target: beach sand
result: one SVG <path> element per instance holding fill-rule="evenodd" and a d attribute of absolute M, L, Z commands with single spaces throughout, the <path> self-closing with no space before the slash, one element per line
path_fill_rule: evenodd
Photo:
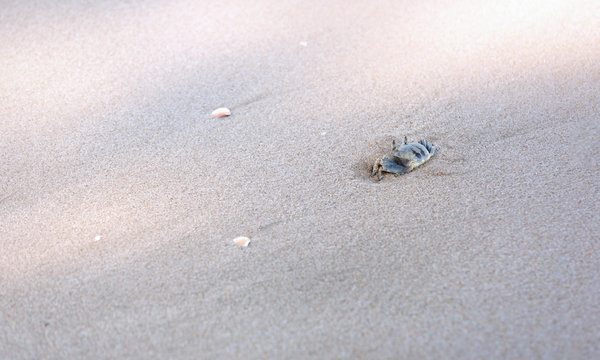
<path fill-rule="evenodd" d="M 68 1 L 6 1 L 0 13 L 0 359 L 163 358 L 225 359 L 328 358 L 600 358 L 600 8 L 596 1 L 329 1 L 200 1 L 94 2 Z M 408 175 L 375 181 L 369 175 L 372 161 L 389 152 L 393 138 L 426 138 L 440 149 L 429 162 Z M 209 114 L 219 107 L 231 108 L 232 116 L 214 119 Z M 240 235 L 252 239 L 245 249 L 232 243 Z"/>

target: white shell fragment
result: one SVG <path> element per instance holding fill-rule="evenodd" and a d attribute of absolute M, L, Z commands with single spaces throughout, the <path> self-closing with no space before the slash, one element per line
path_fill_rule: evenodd
<path fill-rule="evenodd" d="M 248 237 L 242 236 L 240 236 L 233 239 L 233 242 L 237 245 L 241 247 L 248 247 L 251 241 Z"/>
<path fill-rule="evenodd" d="M 222 107 L 222 108 L 215 109 L 211 114 L 211 115 L 213 118 L 217 118 L 226 117 L 231 115 L 231 111 L 227 108 L 226 107 Z"/>
<path fill-rule="evenodd" d="M 99 241 L 103 238 L 102 237 L 101 235 L 97 235 L 94 237 L 94 241 Z"/>
<path fill-rule="evenodd" d="M 307 47 L 308 43 L 306 41 L 302 41 L 298 43 L 300 44 L 299 45 L 303 47 Z"/>

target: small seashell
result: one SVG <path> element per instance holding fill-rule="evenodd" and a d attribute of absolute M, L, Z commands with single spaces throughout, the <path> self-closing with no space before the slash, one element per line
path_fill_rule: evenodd
<path fill-rule="evenodd" d="M 231 115 L 231 111 L 227 108 L 226 107 L 222 107 L 214 110 L 211 115 L 213 118 L 217 118 L 226 117 Z"/>
<path fill-rule="evenodd" d="M 251 241 L 248 237 L 242 236 L 240 236 L 233 239 L 233 242 L 237 245 L 241 247 L 248 247 Z"/>

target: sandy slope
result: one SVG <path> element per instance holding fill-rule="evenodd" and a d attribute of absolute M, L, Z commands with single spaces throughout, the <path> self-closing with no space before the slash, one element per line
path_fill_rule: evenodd
<path fill-rule="evenodd" d="M 0 358 L 400 358 L 591 358 L 600 356 L 600 174 L 600 8 L 596 1 L 421 2 L 371 1 L 294 2 L 183 1 L 117 2 L 4 2 L 0 14 Z M 406 176 L 375 182 L 368 177 L 369 165 L 403 135 L 428 138 L 441 148 L 431 163 Z M 220 105 L 232 108 L 233 116 L 215 121 L 208 114 Z M 237 249 L 230 241 L 241 234 L 254 240 L 248 249 Z"/>

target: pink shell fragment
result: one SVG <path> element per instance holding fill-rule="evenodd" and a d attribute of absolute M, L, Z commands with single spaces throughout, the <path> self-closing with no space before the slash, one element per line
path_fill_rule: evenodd
<path fill-rule="evenodd" d="M 217 118 L 226 117 L 231 115 L 231 111 L 227 108 L 226 107 L 222 107 L 222 108 L 215 109 L 211 114 L 211 115 L 213 118 Z"/>
<path fill-rule="evenodd" d="M 241 247 L 248 247 L 251 241 L 248 237 L 242 236 L 240 236 L 233 239 L 233 242 L 237 245 Z"/>

